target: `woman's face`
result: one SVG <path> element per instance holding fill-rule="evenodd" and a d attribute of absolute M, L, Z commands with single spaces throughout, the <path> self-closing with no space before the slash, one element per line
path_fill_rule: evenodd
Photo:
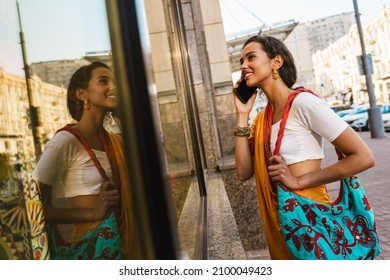
<path fill-rule="evenodd" d="M 272 79 L 272 61 L 263 50 L 260 43 L 255 42 L 251 42 L 244 47 L 242 51 L 241 64 L 241 68 L 240 66 L 242 76 L 245 79 L 248 86 L 254 86 L 261 87 L 262 84 L 269 79 L 273 80 Z"/>
<path fill-rule="evenodd" d="M 89 81 L 88 88 L 86 89 L 88 101 L 89 101 L 91 108 L 100 108 L 106 110 L 114 109 L 117 103 L 116 98 L 115 82 L 113 76 L 112 71 L 104 67 L 100 67 L 93 70 L 91 74 L 91 78 Z"/>

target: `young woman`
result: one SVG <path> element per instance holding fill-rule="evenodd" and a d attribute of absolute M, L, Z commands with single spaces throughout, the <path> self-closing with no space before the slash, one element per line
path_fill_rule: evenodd
<path fill-rule="evenodd" d="M 293 259 L 282 236 L 278 218 L 277 201 L 277 192 L 271 183 L 279 181 L 292 190 L 301 195 L 322 203 L 330 203 L 330 197 L 326 190 L 325 184 L 339 180 L 366 170 L 374 165 L 374 159 L 370 150 L 360 137 L 319 98 L 308 92 L 303 92 L 296 96 L 290 109 L 280 150 L 280 156 L 270 154 L 274 150 L 280 123 L 286 102 L 296 81 L 297 75 L 292 55 L 283 43 L 276 38 L 265 36 L 253 36 L 245 42 L 242 51 L 241 66 L 242 78 L 234 85 L 233 90 L 237 87 L 243 78 L 249 87 L 259 87 L 265 94 L 269 103 L 266 109 L 259 113 L 249 129 L 248 120 L 256 95 L 253 95 L 247 103 L 243 104 L 235 94 L 233 94 L 237 113 L 237 119 L 235 152 L 237 173 L 240 180 L 246 180 L 255 174 L 258 191 L 258 199 L 261 216 L 264 226 L 271 258 L 276 259 Z M 323 143 L 324 139 L 330 142 L 347 157 L 325 168 L 321 168 L 321 161 L 324 157 L 323 150 Z M 265 145 L 266 139 L 263 135 L 269 135 L 269 146 Z M 267 110 L 270 114 L 267 120 Z"/>
<path fill-rule="evenodd" d="M 99 62 L 95 62 L 78 69 L 71 78 L 67 93 L 67 101 L 69 113 L 78 123 L 66 126 L 58 131 L 47 145 L 33 173 L 38 182 L 44 207 L 45 220 L 49 230 L 49 239 L 51 258 L 58 259 L 117 259 L 128 258 L 131 250 L 130 238 L 131 234 L 130 212 L 128 186 L 126 186 L 122 145 L 121 137 L 104 129 L 103 124 L 106 114 L 115 108 L 117 104 L 113 74 L 107 65 Z"/>

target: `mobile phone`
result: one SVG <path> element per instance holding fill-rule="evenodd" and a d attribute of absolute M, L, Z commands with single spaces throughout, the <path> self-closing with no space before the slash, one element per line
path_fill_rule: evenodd
<path fill-rule="evenodd" d="M 248 101 L 252 96 L 252 95 L 256 93 L 257 87 L 248 87 L 245 79 L 242 79 L 242 80 L 238 86 L 234 91 L 237 96 L 242 103 L 246 104 Z"/>

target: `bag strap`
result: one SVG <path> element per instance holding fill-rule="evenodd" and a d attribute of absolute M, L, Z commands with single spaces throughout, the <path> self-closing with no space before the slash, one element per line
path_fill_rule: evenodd
<path fill-rule="evenodd" d="M 66 126 L 58 130 L 57 132 L 64 131 L 70 132 L 72 134 L 78 139 L 85 148 L 92 160 L 94 164 L 103 178 L 105 183 L 106 182 L 110 180 L 109 179 L 105 171 L 101 165 L 95 154 L 86 139 L 83 135 L 80 130 L 76 128 L 72 125 L 66 125 Z"/>
<path fill-rule="evenodd" d="M 290 94 L 284 108 L 281 121 L 280 123 L 280 127 L 278 133 L 277 139 L 275 144 L 274 155 L 280 155 L 280 149 L 285 129 L 288 116 L 292 103 L 295 98 L 299 93 L 304 92 L 308 92 L 318 97 L 314 92 L 308 89 L 303 88 L 299 88 Z M 270 105 L 269 107 L 271 116 L 272 116 L 272 109 Z"/>
<path fill-rule="evenodd" d="M 280 155 L 280 149 L 288 116 L 292 103 L 295 98 L 299 93 L 304 92 L 308 92 L 318 97 L 319 96 L 312 91 L 308 89 L 303 88 L 299 88 L 290 94 L 284 108 L 281 121 L 280 126 L 278 133 L 277 139 L 275 144 L 274 155 Z M 335 149 L 336 153 L 338 157 L 338 160 L 345 158 L 345 155 L 340 151 L 336 148 Z M 269 107 L 269 113 L 272 119 L 272 109 L 270 105 Z"/>

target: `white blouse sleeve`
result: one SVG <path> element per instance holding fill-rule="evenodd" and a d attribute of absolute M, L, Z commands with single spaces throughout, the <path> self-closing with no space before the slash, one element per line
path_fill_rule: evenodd
<path fill-rule="evenodd" d="M 330 142 L 334 141 L 349 125 L 335 113 L 323 100 L 318 97 L 313 95 L 310 93 L 305 92 L 298 95 L 293 102 L 294 107 L 296 108 L 298 116 L 304 124 L 308 126 L 308 128 L 324 138 Z"/>
<path fill-rule="evenodd" d="M 56 134 L 46 145 L 44 151 L 35 168 L 33 172 L 33 177 L 37 179 L 43 183 L 48 185 L 53 186 L 57 180 L 69 166 L 72 159 L 72 141 L 69 139 L 70 133 L 63 131 Z"/>

